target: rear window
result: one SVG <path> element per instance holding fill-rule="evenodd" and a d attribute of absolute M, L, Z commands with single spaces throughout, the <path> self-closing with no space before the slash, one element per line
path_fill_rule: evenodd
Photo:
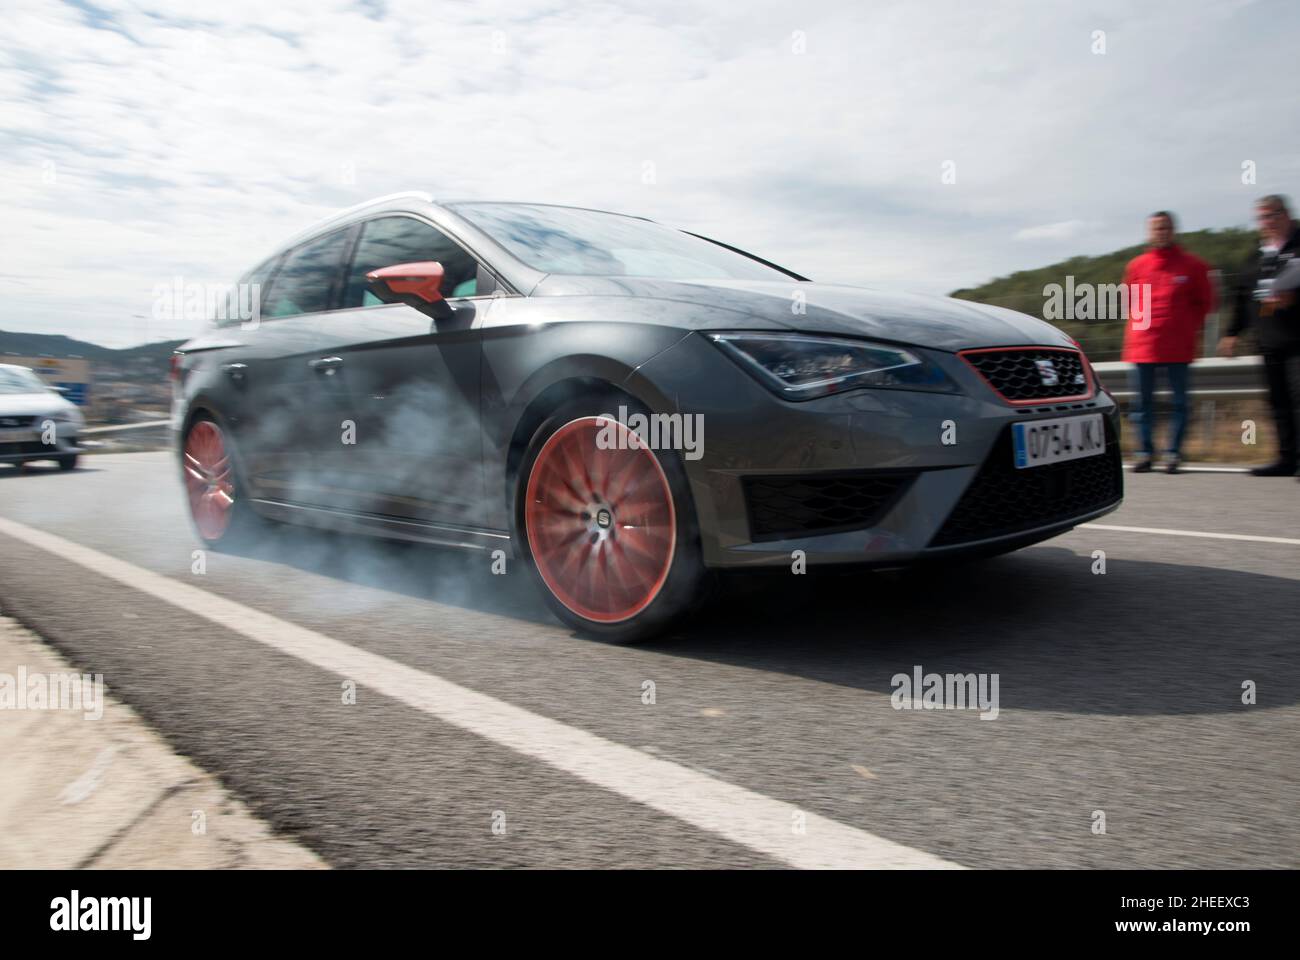
<path fill-rule="evenodd" d="M 277 255 L 245 274 L 227 295 L 224 307 L 224 316 L 218 316 L 215 322 L 218 327 L 242 324 L 253 319 L 253 308 L 257 309 L 259 319 L 262 314 L 272 272 L 280 257 Z"/>
<path fill-rule="evenodd" d="M 49 387 L 35 374 L 23 368 L 5 367 L 0 367 L 0 394 L 25 394 L 51 392 Z"/>

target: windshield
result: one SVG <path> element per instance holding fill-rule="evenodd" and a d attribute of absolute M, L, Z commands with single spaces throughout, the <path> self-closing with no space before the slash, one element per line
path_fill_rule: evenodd
<path fill-rule="evenodd" d="M 49 392 L 49 389 L 41 379 L 26 369 L 11 367 L 0 367 L 0 395 L 7 394 L 25 394 Z"/>
<path fill-rule="evenodd" d="M 545 273 L 597 276 L 631 276 L 671 279 L 725 278 L 747 280 L 792 280 L 788 274 L 719 245 L 649 221 L 611 213 L 542 205 L 483 202 L 452 203 L 448 206 L 481 229 L 528 266 Z"/>

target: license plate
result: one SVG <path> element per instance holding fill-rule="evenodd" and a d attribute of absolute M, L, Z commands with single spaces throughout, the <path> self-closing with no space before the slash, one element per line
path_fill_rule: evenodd
<path fill-rule="evenodd" d="M 1083 416 L 1019 422 L 1012 425 L 1015 468 L 1020 469 L 1083 458 L 1103 453 L 1106 448 L 1102 413 Z"/>

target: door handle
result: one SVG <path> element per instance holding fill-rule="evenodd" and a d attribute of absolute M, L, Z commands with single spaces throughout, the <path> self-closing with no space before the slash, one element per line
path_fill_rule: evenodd
<path fill-rule="evenodd" d="M 327 375 L 333 375 L 337 369 L 341 367 L 343 363 L 342 358 L 335 356 L 329 356 L 315 359 L 308 361 L 308 366 L 315 371 L 323 373 Z"/>
<path fill-rule="evenodd" d="M 245 379 L 247 367 L 245 363 L 228 363 L 221 365 L 221 370 L 234 381 L 241 382 Z"/>

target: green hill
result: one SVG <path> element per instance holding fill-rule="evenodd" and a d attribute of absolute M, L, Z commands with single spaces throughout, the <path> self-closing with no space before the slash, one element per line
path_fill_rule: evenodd
<path fill-rule="evenodd" d="M 1075 284 L 1115 284 L 1121 281 L 1126 264 L 1146 248 L 1139 244 L 1104 255 L 1075 257 L 1049 266 L 1017 272 L 974 288 L 956 290 L 950 296 L 1005 307 L 1040 317 L 1047 299 L 1043 291 L 1048 284 L 1065 284 L 1066 276 L 1073 276 Z M 1231 290 L 1238 270 L 1257 245 L 1257 235 L 1252 230 L 1228 228 L 1220 230 L 1204 230 L 1178 234 L 1178 244 L 1199 256 L 1221 272 L 1221 288 Z M 1101 361 L 1119 359 L 1123 333 L 1122 319 L 1102 320 L 1051 320 L 1054 324 L 1078 339 L 1092 360 Z M 1226 326 L 1227 314 L 1221 312 L 1221 329 Z"/>
<path fill-rule="evenodd" d="M 90 362 L 93 377 L 96 382 L 123 381 L 150 384 L 166 383 L 171 354 L 184 340 L 157 341 L 128 348 L 115 349 L 61 335 L 0 330 L 0 363 L 8 362 L 17 357 L 32 358 L 81 358 Z"/>

